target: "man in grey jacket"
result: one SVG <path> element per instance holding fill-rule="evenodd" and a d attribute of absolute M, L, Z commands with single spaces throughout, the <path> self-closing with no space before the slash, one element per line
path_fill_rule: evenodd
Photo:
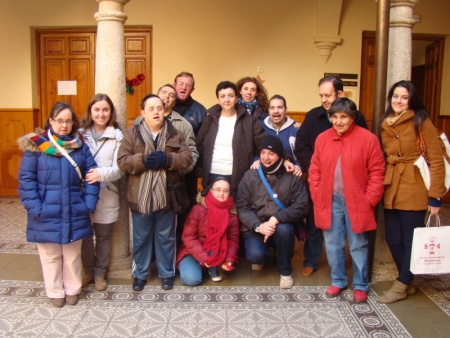
<path fill-rule="evenodd" d="M 247 171 L 239 184 L 236 205 L 241 224 L 241 230 L 245 244 L 245 257 L 252 265 L 253 270 L 261 270 L 269 255 L 269 246 L 275 246 L 277 257 L 277 263 L 280 274 L 280 287 L 286 289 L 291 288 L 293 284 L 291 261 L 294 253 L 295 235 L 295 225 L 307 215 L 308 205 L 308 197 L 306 189 L 302 181 L 299 177 L 287 172 L 283 165 L 284 152 L 281 140 L 275 136 L 267 135 L 261 145 L 260 158 L 261 164 L 258 170 L 251 169 Z"/>

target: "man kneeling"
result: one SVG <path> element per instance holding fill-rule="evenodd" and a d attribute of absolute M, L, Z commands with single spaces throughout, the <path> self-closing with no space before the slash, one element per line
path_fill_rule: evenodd
<path fill-rule="evenodd" d="M 269 255 L 269 246 L 275 246 L 277 255 L 277 265 L 281 276 L 280 287 L 286 289 L 291 288 L 293 284 L 291 261 L 294 253 L 295 235 L 295 224 L 306 217 L 308 206 L 308 198 L 306 189 L 300 178 L 291 174 L 287 173 L 283 164 L 284 154 L 282 142 L 279 138 L 270 135 L 265 137 L 261 145 L 260 158 L 261 167 L 257 170 L 249 169 L 239 184 L 236 205 L 245 244 L 245 251 L 246 259 L 251 263 L 254 270 L 261 270 Z"/>

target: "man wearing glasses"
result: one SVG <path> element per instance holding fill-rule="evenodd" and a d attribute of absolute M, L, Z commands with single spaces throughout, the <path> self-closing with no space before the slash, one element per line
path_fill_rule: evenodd
<path fill-rule="evenodd" d="M 194 132 L 197 137 L 198 132 L 203 121 L 206 115 L 206 108 L 201 104 L 197 101 L 193 99 L 191 95 L 195 88 L 195 81 L 192 74 L 188 72 L 180 72 L 175 78 L 173 86 L 175 87 L 176 91 L 177 98 L 176 103 L 173 109 L 177 112 L 192 124 Z"/>

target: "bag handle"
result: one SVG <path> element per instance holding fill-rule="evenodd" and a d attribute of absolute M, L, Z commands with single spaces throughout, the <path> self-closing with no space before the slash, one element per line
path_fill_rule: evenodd
<path fill-rule="evenodd" d="M 435 227 L 440 227 L 441 225 L 440 218 L 438 214 L 435 214 L 436 218 Z M 431 213 L 428 218 L 428 220 L 426 224 L 426 226 L 427 228 L 431 226 L 431 219 L 433 215 Z"/>
<path fill-rule="evenodd" d="M 67 152 L 67 151 L 58 144 L 53 137 L 49 128 L 48 131 L 49 138 L 51 142 L 61 153 L 73 166 L 77 172 L 80 179 L 82 183 L 84 183 L 84 179 L 78 166 L 78 165 L 73 159 Z"/>

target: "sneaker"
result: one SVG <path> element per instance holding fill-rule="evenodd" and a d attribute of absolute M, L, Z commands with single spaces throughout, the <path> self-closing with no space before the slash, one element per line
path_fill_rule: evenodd
<path fill-rule="evenodd" d="M 218 267 L 210 267 L 209 269 L 208 267 L 208 272 L 213 282 L 218 282 L 222 281 L 223 277 L 220 273 Z"/>
<path fill-rule="evenodd" d="M 263 269 L 264 265 L 265 264 L 252 264 L 251 267 L 252 265 L 252 270 L 255 271 L 261 271 Z"/>
<path fill-rule="evenodd" d="M 65 300 L 68 305 L 76 305 L 78 301 L 78 296 L 76 295 L 66 295 Z"/>
<path fill-rule="evenodd" d="M 367 300 L 367 291 L 366 291 L 355 289 L 354 292 L 353 298 L 354 302 L 361 303 L 366 302 Z"/>
<path fill-rule="evenodd" d="M 280 288 L 284 289 L 288 289 L 292 288 L 293 284 L 293 280 L 292 275 L 286 276 L 281 275 L 280 278 Z"/>
<path fill-rule="evenodd" d="M 347 289 L 347 286 L 340 288 L 334 285 L 332 285 L 326 290 L 326 294 L 330 297 L 335 297 L 339 295 L 340 293 L 346 289 Z"/>
<path fill-rule="evenodd" d="M 98 291 L 102 291 L 106 290 L 107 286 L 107 284 L 104 278 L 95 278 L 95 289 Z"/>
<path fill-rule="evenodd" d="M 63 298 L 50 298 L 50 300 L 53 306 L 57 307 L 61 307 L 64 306 L 65 302 L 65 299 Z"/>
<path fill-rule="evenodd" d="M 93 281 L 95 279 L 90 275 L 83 275 L 82 280 L 82 287 L 85 287 Z"/>

